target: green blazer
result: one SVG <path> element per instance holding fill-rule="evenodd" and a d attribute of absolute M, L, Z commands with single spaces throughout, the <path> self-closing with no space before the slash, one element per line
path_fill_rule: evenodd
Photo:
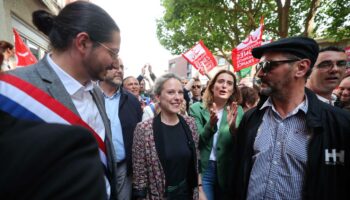
<path fill-rule="evenodd" d="M 227 120 L 227 112 L 224 108 L 223 114 L 219 128 L 216 151 L 217 165 L 217 172 L 219 184 L 222 190 L 229 190 L 228 185 L 230 171 L 233 169 L 231 168 L 233 157 L 232 159 L 233 151 L 233 139 L 229 130 L 229 126 Z M 210 124 L 210 114 L 208 110 L 204 107 L 203 103 L 197 102 L 190 107 L 189 114 L 194 117 L 198 129 L 199 137 L 199 146 L 201 165 L 202 175 L 207 167 L 213 143 L 213 137 L 218 129 L 217 125 L 211 129 Z M 236 121 L 236 126 L 238 127 L 244 113 L 242 108 L 240 105 L 238 108 L 238 113 Z"/>

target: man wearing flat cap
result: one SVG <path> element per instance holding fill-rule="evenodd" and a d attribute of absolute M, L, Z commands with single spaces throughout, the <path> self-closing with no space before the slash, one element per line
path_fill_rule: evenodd
<path fill-rule="evenodd" d="M 312 39 L 305 37 L 292 37 L 279 40 L 252 50 L 253 57 L 261 59 L 257 66 L 257 75 L 261 80 L 261 99 L 257 107 L 248 111 L 244 116 L 237 130 L 233 130 L 235 146 L 232 184 L 235 199 L 350 199 L 350 193 L 349 183 L 350 177 L 350 114 L 323 102 L 319 100 L 314 93 L 305 87 L 305 83 L 317 58 L 319 49 L 317 43 Z"/>

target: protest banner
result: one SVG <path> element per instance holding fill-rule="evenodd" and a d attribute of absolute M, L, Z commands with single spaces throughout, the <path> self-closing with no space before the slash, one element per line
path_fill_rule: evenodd
<path fill-rule="evenodd" d="M 213 55 L 208 48 L 204 45 L 203 41 L 200 40 L 196 45 L 186 52 L 181 55 L 192 65 L 203 75 L 205 75 L 204 67 L 206 67 L 207 72 L 211 71 L 216 65 L 217 67 L 217 62 Z"/>
<path fill-rule="evenodd" d="M 263 24 L 263 18 L 261 18 L 260 23 L 260 25 L 255 31 L 251 32 L 249 36 L 241 43 L 235 48 L 232 51 L 232 62 L 234 69 L 235 73 L 243 69 L 251 66 L 257 63 L 258 63 L 259 59 L 256 59 L 252 56 L 251 51 L 254 48 L 262 45 L 262 38 L 264 25 Z"/>

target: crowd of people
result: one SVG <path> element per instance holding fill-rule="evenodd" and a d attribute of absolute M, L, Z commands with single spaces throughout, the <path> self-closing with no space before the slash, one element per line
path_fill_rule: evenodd
<path fill-rule="evenodd" d="M 321 50 L 314 39 L 300 36 L 281 39 L 253 49 L 251 55 L 260 60 L 256 67 L 256 76 L 260 84 L 247 84 L 240 82 L 231 70 L 221 70 L 211 77 L 205 69 L 208 82 L 202 83 L 197 72 L 192 79 L 182 78 L 173 73 L 155 75 L 150 64 L 143 65 L 140 75 L 124 77 L 124 65 L 119 53 L 121 39 L 119 27 L 103 9 L 90 2 L 78 1 L 67 5 L 56 16 L 42 10 L 33 12 L 33 22 L 38 29 L 48 36 L 52 50 L 35 65 L 14 69 L 9 66 L 9 58 L 14 56 L 13 44 L 0 40 L 0 59 L 2 72 L 0 76 L 0 157 L 4 162 L 0 167 L 0 199 L 109 199 L 113 200 L 144 199 L 198 199 L 202 200 L 229 199 L 350 199 L 350 191 L 347 183 L 350 179 L 350 74 L 346 72 L 349 65 L 345 51 L 338 47 L 327 47 Z M 14 101 L 17 92 L 4 92 L 14 78 L 21 81 L 21 88 L 25 94 L 19 103 Z M 55 105 L 51 112 L 34 107 L 37 103 Z M 71 125 L 61 125 L 62 121 L 53 119 L 57 115 L 69 121 Z M 32 100 L 36 102 L 27 107 L 20 103 Z M 42 98 L 34 95 L 41 92 L 45 93 Z"/>

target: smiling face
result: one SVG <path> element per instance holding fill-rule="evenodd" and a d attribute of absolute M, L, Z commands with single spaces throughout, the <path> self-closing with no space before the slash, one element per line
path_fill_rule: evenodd
<path fill-rule="evenodd" d="M 111 42 L 106 42 L 99 44 L 100 43 L 95 43 L 96 47 L 91 47 L 93 48 L 89 54 L 88 52 L 83 60 L 83 65 L 88 74 L 92 80 L 103 80 L 107 72 L 107 69 L 110 69 L 113 64 L 114 61 L 117 60 L 118 55 L 117 51 L 118 52 L 120 48 L 121 37 L 120 39 L 120 33 L 116 31 L 114 31 L 111 35 Z"/>
<path fill-rule="evenodd" d="M 162 87 L 161 91 L 159 95 L 157 95 L 157 99 L 159 100 L 159 104 L 161 109 L 163 113 L 168 114 L 176 114 L 181 111 L 180 110 L 184 99 L 183 93 L 183 89 L 182 85 L 180 81 L 174 78 L 170 78 L 169 80 L 165 81 Z"/>
<path fill-rule="evenodd" d="M 133 77 L 130 77 L 125 80 L 124 79 L 123 87 L 137 97 L 139 96 L 140 92 L 140 88 L 139 83 L 137 79 Z"/>
<path fill-rule="evenodd" d="M 214 102 L 221 101 L 226 101 L 230 98 L 234 91 L 234 79 L 230 74 L 226 73 L 219 74 L 211 90 L 213 94 L 214 100 Z"/>
<path fill-rule="evenodd" d="M 341 80 L 345 73 L 345 68 L 339 68 L 338 66 L 334 66 L 330 68 L 319 68 L 318 66 L 323 63 L 329 61 L 333 62 L 333 64 L 339 61 L 343 60 L 347 60 L 347 56 L 346 53 L 342 52 L 332 51 L 325 51 L 320 53 L 318 57 L 314 67 L 313 66 L 312 72 L 308 81 L 308 85 L 312 90 L 318 94 L 323 95 L 323 94 L 328 95 L 326 94 L 330 95 L 334 89 L 338 86 Z"/>
<path fill-rule="evenodd" d="M 350 76 L 345 78 L 344 78 L 341 82 L 339 86 L 340 92 L 341 90 L 340 95 L 340 101 L 345 103 L 350 104 Z"/>

